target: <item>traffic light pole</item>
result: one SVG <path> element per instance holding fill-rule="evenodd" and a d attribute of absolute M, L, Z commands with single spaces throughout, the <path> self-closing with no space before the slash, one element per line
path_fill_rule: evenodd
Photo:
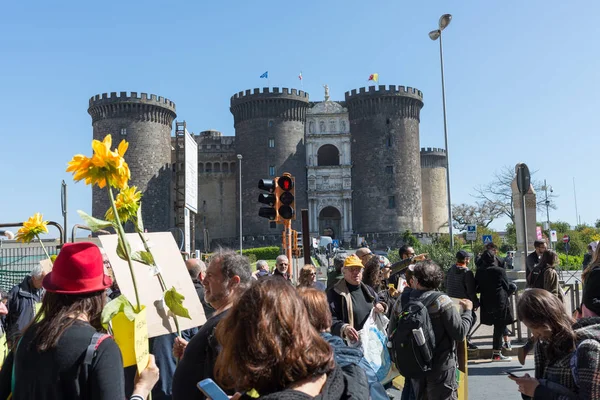
<path fill-rule="evenodd" d="M 288 259 L 288 272 L 289 276 L 293 276 L 292 257 L 292 239 L 291 220 L 284 220 L 284 232 L 285 236 L 284 247 L 285 254 Z"/>

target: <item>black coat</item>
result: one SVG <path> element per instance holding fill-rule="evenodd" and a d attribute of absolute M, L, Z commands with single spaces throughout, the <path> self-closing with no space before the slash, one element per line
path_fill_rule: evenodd
<path fill-rule="evenodd" d="M 480 294 L 480 313 L 481 323 L 487 325 L 493 325 L 496 323 L 503 323 L 507 324 L 512 323 L 514 319 L 512 315 L 509 298 L 509 284 L 505 270 L 500 264 L 494 254 L 489 251 L 484 252 L 479 261 L 479 265 L 476 272 L 475 279 L 477 283 L 477 290 Z"/>

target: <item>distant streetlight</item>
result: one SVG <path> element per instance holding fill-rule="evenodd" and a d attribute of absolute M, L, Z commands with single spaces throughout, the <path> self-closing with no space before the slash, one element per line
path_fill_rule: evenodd
<path fill-rule="evenodd" d="M 551 237 L 550 232 L 551 228 L 550 227 L 549 210 L 550 202 L 548 195 L 548 189 L 553 194 L 553 190 L 552 186 L 548 186 L 546 182 L 546 180 L 544 180 L 544 184 L 543 188 L 545 192 L 545 203 L 547 215 L 547 223 L 548 237 Z M 552 243 L 550 240 L 548 244 L 550 249 L 552 248 Z"/>
<path fill-rule="evenodd" d="M 443 53 L 442 36 L 442 31 L 450 24 L 452 17 L 450 14 L 443 14 L 439 20 L 439 28 L 429 33 L 430 39 L 434 41 L 439 39 L 440 47 L 440 61 L 441 69 L 442 91 L 443 108 L 444 130 L 445 141 L 446 159 L 447 196 L 448 206 L 448 220 L 450 240 L 450 245 L 453 250 L 454 246 L 454 242 L 452 222 L 452 218 L 450 180 L 449 157 L 448 137 L 447 126 L 446 106 L 444 72 Z"/>
<path fill-rule="evenodd" d="M 238 161 L 239 167 L 239 236 L 240 256 L 242 253 L 243 247 L 242 240 L 243 242 L 242 231 L 242 160 L 243 158 L 241 154 L 237 154 Z"/>

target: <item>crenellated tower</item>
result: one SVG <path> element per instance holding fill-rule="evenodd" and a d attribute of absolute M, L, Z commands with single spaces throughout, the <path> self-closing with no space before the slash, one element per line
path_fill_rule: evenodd
<path fill-rule="evenodd" d="M 422 194 L 423 222 L 423 231 L 432 233 L 448 233 L 447 185 L 446 184 L 446 169 L 447 163 L 445 150 L 440 148 L 422 148 L 420 154 Z"/>
<path fill-rule="evenodd" d="M 279 231 L 270 227 L 269 221 L 258 216 L 258 205 L 257 200 L 259 193 L 257 184 L 260 179 L 279 176 L 285 172 L 291 173 L 296 179 L 296 204 L 297 218 L 293 224 L 294 229 L 300 229 L 300 210 L 307 207 L 306 161 L 306 151 L 304 141 L 304 129 L 309 98 L 308 93 L 294 89 L 280 88 L 257 89 L 240 92 L 231 97 L 231 105 L 230 110 L 234 117 L 236 153 L 242 155 L 242 179 L 243 235 L 263 235 L 270 232 L 275 234 Z M 236 193 L 237 206 L 239 210 L 239 193 Z"/>
<path fill-rule="evenodd" d="M 414 232 L 421 232 L 423 228 L 419 131 L 420 111 L 423 106 L 422 92 L 411 87 L 379 85 L 346 92 L 345 98 L 349 116 L 352 141 L 351 152 L 353 162 L 352 181 L 354 208 L 354 230 L 360 234 L 380 232 L 401 232 L 408 229 Z"/>
<path fill-rule="evenodd" d="M 111 92 L 109 96 L 107 93 L 90 98 L 88 112 L 92 118 L 93 139 L 101 140 L 108 134 L 112 134 L 113 146 L 117 146 L 123 138 L 130 143 L 125 158 L 131 170 L 130 186 L 137 186 L 143 193 L 143 214 L 144 224 L 148 231 L 165 231 L 174 226 L 171 190 L 171 141 L 172 121 L 176 118 L 175 104 L 168 99 L 154 95 L 122 92 Z M 109 206 L 106 190 L 93 187 L 92 212 L 94 217 L 102 218 Z"/>

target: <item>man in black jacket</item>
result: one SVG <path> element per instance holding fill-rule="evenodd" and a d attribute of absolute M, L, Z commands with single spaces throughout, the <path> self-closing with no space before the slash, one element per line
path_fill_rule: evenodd
<path fill-rule="evenodd" d="M 476 324 L 477 318 L 476 311 L 479 306 L 479 300 L 476 291 L 476 283 L 474 275 L 472 271 L 468 269 L 468 264 L 472 255 L 461 249 L 456 255 L 456 264 L 449 269 L 446 274 L 446 293 L 451 297 L 459 299 L 468 299 L 473 303 L 472 318 L 472 324 L 469 330 L 469 334 Z M 470 335 L 467 335 L 467 349 L 474 350 L 478 348 L 470 340 Z"/>
<path fill-rule="evenodd" d="M 547 245 L 545 240 L 535 240 L 534 245 L 535 251 L 529 254 L 526 259 L 526 278 L 528 279 L 531 272 L 536 265 L 539 264 L 541 256 L 547 249 Z"/>

